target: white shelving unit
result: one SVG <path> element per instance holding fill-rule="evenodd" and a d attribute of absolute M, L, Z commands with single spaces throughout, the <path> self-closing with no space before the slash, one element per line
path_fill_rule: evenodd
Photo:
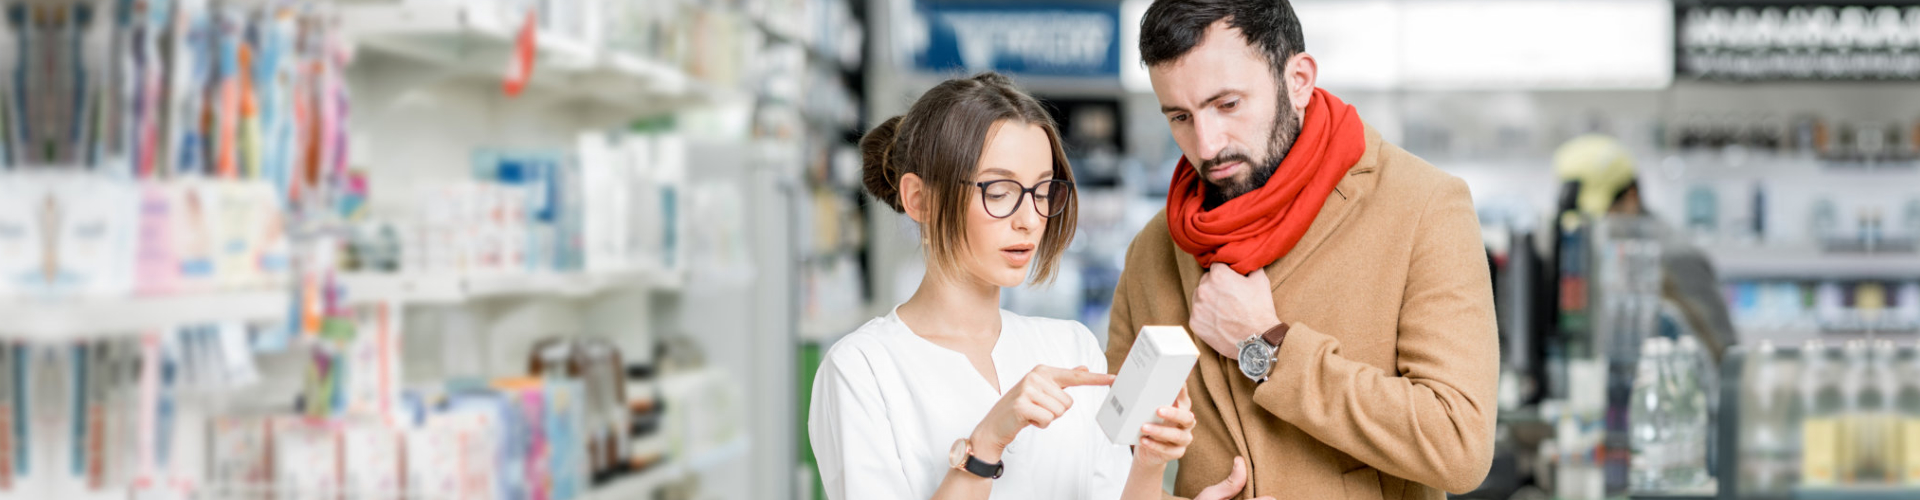
<path fill-rule="evenodd" d="M 353 274 L 342 276 L 339 281 L 345 290 L 348 303 L 394 302 L 424 304 L 455 304 L 484 299 L 531 296 L 548 296 L 582 298 L 618 290 L 641 289 L 660 291 L 678 290 L 686 284 L 684 274 L 676 272 L 634 270 L 630 271 L 591 273 L 526 273 L 504 272 L 464 274 L 451 273 L 435 274 Z"/>
<path fill-rule="evenodd" d="M 415 63 L 418 79 L 501 79 L 517 53 L 519 20 L 503 18 L 487 10 L 463 4 L 402 2 L 394 4 L 347 5 L 341 8 L 342 24 L 361 52 L 393 56 Z M 739 92 L 700 83 L 684 72 L 660 62 L 591 46 L 589 42 L 543 32 L 535 33 L 534 67 L 525 94 L 559 103 L 585 103 L 597 109 L 630 116 L 643 116 L 714 104 L 737 96 Z"/>
<path fill-rule="evenodd" d="M 751 441 L 743 437 L 710 450 L 680 459 L 670 460 L 638 473 L 596 488 L 584 496 L 582 500 L 623 500 L 641 498 L 650 498 L 653 493 L 669 483 L 712 470 L 747 455 L 751 448 Z"/>
<path fill-rule="evenodd" d="M 163 296 L 89 299 L 0 299 L 0 337 L 39 342 L 49 342 L 132 335 L 155 329 L 183 325 L 239 321 L 270 321 L 285 319 L 293 306 L 291 295 L 286 289 L 199 293 Z"/>
<path fill-rule="evenodd" d="M 1721 280 L 1754 279 L 1785 279 L 1920 278 L 1920 254 L 1872 254 L 1826 253 L 1810 250 L 1726 247 L 1707 248 Z"/>

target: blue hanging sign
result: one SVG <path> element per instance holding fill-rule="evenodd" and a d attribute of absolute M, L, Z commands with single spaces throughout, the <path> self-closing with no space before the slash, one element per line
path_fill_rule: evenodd
<path fill-rule="evenodd" d="M 1117 78 L 1120 72 L 1120 17 L 1118 1 L 1108 4 L 989 3 L 924 0 L 916 1 L 913 19 L 899 34 L 914 67 L 932 73 L 999 71 L 1004 73 L 1035 76 Z"/>

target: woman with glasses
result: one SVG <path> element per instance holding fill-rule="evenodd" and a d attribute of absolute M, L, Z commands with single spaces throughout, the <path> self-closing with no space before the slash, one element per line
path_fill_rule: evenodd
<path fill-rule="evenodd" d="M 835 343 L 823 360 L 813 385 L 808 430 L 828 499 L 1160 499 L 1166 463 L 1184 455 L 1195 422 L 1185 391 L 1141 430 L 1141 443 L 1131 449 L 1109 442 L 1094 420 L 1111 382 L 1102 347 L 1089 330 L 1078 322 L 1020 316 L 1000 309 L 1001 288 L 1051 280 L 1074 233 L 1077 212 L 1073 178 L 1054 124 L 1039 103 L 996 73 L 946 81 L 924 94 L 905 115 L 888 119 L 862 138 L 864 184 L 870 195 L 918 223 L 928 267 L 915 294 L 884 317 L 875 318 Z M 1237 467 L 1232 477 L 1197 498 L 1224 498 L 1238 493 L 1245 474 Z"/>

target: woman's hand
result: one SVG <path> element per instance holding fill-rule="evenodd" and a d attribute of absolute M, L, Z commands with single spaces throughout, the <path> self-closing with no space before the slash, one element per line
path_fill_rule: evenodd
<path fill-rule="evenodd" d="M 1140 443 L 1134 447 L 1134 461 L 1136 466 L 1156 467 L 1183 457 L 1187 447 L 1192 441 L 1192 432 L 1196 421 L 1191 409 L 1191 402 L 1186 389 L 1182 387 L 1173 406 L 1160 407 L 1155 414 L 1162 420 L 1163 424 L 1149 423 L 1142 426 L 1140 434 Z"/>
<path fill-rule="evenodd" d="M 1074 400 L 1063 390 L 1068 387 L 1112 384 L 1114 375 L 1090 372 L 1084 365 L 1070 370 L 1046 366 L 1037 366 L 1017 383 L 1004 389 L 1003 395 L 978 425 L 970 438 L 974 457 L 987 462 L 999 462 L 1001 453 L 1020 431 L 1029 426 L 1046 428 L 1070 409 Z"/>
<path fill-rule="evenodd" d="M 1247 474 L 1244 459 L 1240 457 L 1235 457 L 1233 467 L 1228 477 L 1221 482 L 1202 490 L 1199 494 L 1194 496 L 1192 500 L 1228 500 L 1240 493 L 1245 486 Z M 1253 500 L 1275 500 L 1271 497 L 1260 497 Z"/>

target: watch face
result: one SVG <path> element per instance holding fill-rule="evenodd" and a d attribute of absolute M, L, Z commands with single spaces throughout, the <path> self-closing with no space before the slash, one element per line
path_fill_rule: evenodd
<path fill-rule="evenodd" d="M 1245 342 L 1241 347 L 1238 359 L 1241 371 L 1246 375 L 1253 378 L 1263 377 L 1268 368 L 1267 363 L 1267 346 L 1260 342 Z"/>
<path fill-rule="evenodd" d="M 968 441 L 963 437 L 962 439 L 956 440 L 950 452 L 949 460 L 950 464 L 953 468 L 962 468 L 965 464 L 968 453 Z"/>

